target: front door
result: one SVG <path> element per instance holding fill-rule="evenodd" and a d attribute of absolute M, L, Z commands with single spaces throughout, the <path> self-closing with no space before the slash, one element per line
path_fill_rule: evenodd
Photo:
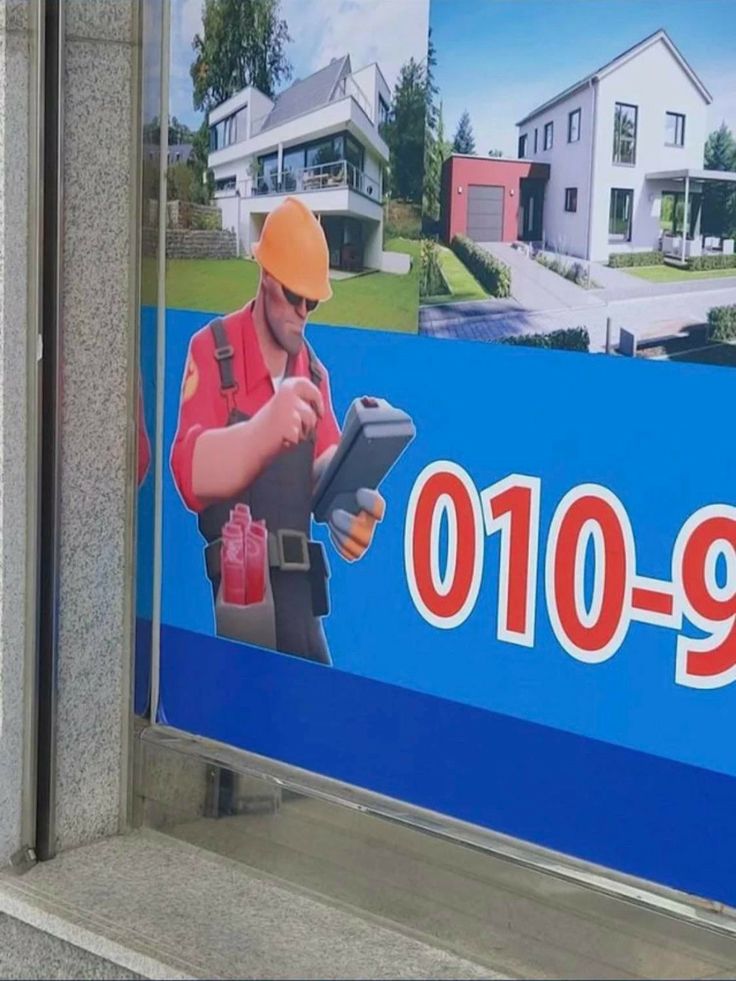
<path fill-rule="evenodd" d="M 545 181 L 533 179 L 522 179 L 520 189 L 521 195 L 519 236 L 522 241 L 541 241 L 543 233 L 543 210 Z"/>

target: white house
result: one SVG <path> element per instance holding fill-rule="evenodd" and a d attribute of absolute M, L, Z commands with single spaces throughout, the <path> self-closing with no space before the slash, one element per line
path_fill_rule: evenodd
<path fill-rule="evenodd" d="M 210 147 L 208 162 L 215 179 L 215 200 L 223 214 L 223 227 L 237 231 L 240 253 L 247 255 L 259 237 L 266 215 L 281 203 L 286 195 L 297 195 L 320 218 L 328 243 L 332 268 L 355 270 L 366 268 L 408 272 L 408 257 L 383 252 L 383 174 L 390 154 L 379 128 L 388 119 L 390 91 L 377 63 L 353 72 L 348 54 L 306 78 L 296 81 L 272 100 L 254 87 L 243 89 L 209 113 Z"/>
<path fill-rule="evenodd" d="M 703 171 L 704 145 L 707 137 L 706 112 L 712 96 L 664 30 L 659 30 L 528 114 L 519 123 L 519 158 L 549 165 L 549 179 L 544 190 L 542 238 L 550 249 L 602 262 L 614 251 L 661 249 L 682 258 L 700 251 L 700 215 L 703 183 L 717 178 L 714 172 Z M 684 214 L 688 214 L 688 238 L 681 234 Z M 736 180 L 736 174 L 718 174 L 717 180 Z"/>

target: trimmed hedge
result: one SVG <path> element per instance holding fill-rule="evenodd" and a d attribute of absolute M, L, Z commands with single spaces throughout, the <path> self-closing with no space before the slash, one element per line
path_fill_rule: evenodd
<path fill-rule="evenodd" d="M 490 295 L 497 298 L 504 298 L 511 295 L 511 273 L 509 267 L 478 246 L 470 239 L 462 235 L 455 235 L 450 244 L 453 251 Z"/>
<path fill-rule="evenodd" d="M 625 252 L 611 253 L 609 256 L 608 266 L 615 268 L 659 265 L 664 264 L 664 257 L 662 253 L 658 251 L 646 251 L 644 252 Z"/>
<path fill-rule="evenodd" d="M 715 341 L 728 341 L 736 338 L 736 305 L 724 306 L 711 308 L 708 313 L 709 339 Z"/>
<path fill-rule="evenodd" d="M 549 349 L 588 352 L 590 340 L 587 328 L 582 327 L 560 329 L 544 334 L 515 335 L 500 339 L 498 343 Z"/>
<path fill-rule="evenodd" d="M 736 268 L 736 254 L 710 254 L 691 258 L 687 260 L 687 265 L 690 270 L 695 271 L 699 271 L 717 269 Z"/>

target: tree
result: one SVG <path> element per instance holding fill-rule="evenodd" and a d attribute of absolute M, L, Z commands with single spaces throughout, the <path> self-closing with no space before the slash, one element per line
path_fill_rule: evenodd
<path fill-rule="evenodd" d="M 476 147 L 469 113 L 465 110 L 461 116 L 459 121 L 453 142 L 453 151 L 459 154 L 476 155 Z"/>
<path fill-rule="evenodd" d="M 412 57 L 401 69 L 394 90 L 389 120 L 384 129 L 385 138 L 390 150 L 390 185 L 394 197 L 419 204 L 422 200 L 426 119 L 426 67 Z"/>
<path fill-rule="evenodd" d="M 701 220 L 701 227 L 704 234 L 730 237 L 736 234 L 736 192 L 731 184 L 705 182 L 704 187 Z M 709 135 L 705 147 L 705 168 L 711 170 L 732 171 L 736 169 L 736 139 L 724 121 L 720 127 Z"/>
<path fill-rule="evenodd" d="M 503 151 L 499 149 L 492 149 L 488 151 L 488 156 L 494 158 L 499 158 L 503 157 Z"/>
<path fill-rule="evenodd" d="M 443 104 L 440 102 L 437 112 L 436 132 L 432 137 L 431 143 L 425 157 L 425 180 L 423 210 L 424 216 L 434 222 L 439 221 L 441 209 L 441 185 L 443 164 L 452 153 L 452 145 L 446 138 L 445 132 Z"/>
<path fill-rule="evenodd" d="M 193 96 L 194 108 L 207 112 L 237 92 L 251 84 L 270 97 L 274 95 L 277 86 L 291 77 L 292 71 L 285 49 L 290 39 L 286 21 L 280 17 L 280 0 L 205 0 L 202 34 L 195 34 L 192 45 L 196 56 L 190 71 L 194 87 Z"/>

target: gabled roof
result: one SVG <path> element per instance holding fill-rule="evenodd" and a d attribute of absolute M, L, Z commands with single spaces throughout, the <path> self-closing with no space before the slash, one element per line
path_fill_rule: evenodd
<path fill-rule="evenodd" d="M 666 45 L 672 55 L 695 86 L 699 91 L 706 103 L 710 104 L 713 100 L 709 91 L 687 61 L 664 29 L 659 29 L 617 56 L 598 69 L 572 85 L 535 109 L 518 122 L 516 126 L 522 126 L 531 119 L 548 110 L 579 90 L 588 86 L 591 82 L 596 81 L 610 74 L 623 64 L 639 54 L 652 45 L 661 41 Z"/>
<path fill-rule="evenodd" d="M 270 129 L 307 112 L 317 109 L 330 102 L 336 87 L 343 75 L 350 73 L 351 69 L 349 54 L 333 60 L 330 64 L 307 77 L 295 82 L 274 98 L 274 106 L 265 121 L 261 132 Z"/>

